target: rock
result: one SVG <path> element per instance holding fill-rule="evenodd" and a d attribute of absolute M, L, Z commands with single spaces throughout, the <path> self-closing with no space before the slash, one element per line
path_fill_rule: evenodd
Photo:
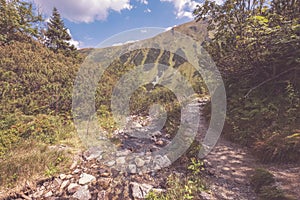
<path fill-rule="evenodd" d="M 111 161 L 109 161 L 103 164 L 107 165 L 106 166 L 110 167 L 114 166 L 116 162 L 113 160 Z"/>
<path fill-rule="evenodd" d="M 82 170 L 78 169 L 75 169 L 73 172 L 73 174 L 77 174 Z"/>
<path fill-rule="evenodd" d="M 154 163 L 156 164 L 161 168 L 167 167 L 171 165 L 172 164 L 168 157 L 165 155 L 166 156 L 156 155 L 154 159 Z"/>
<path fill-rule="evenodd" d="M 54 194 L 52 193 L 54 192 L 50 191 L 48 192 L 43 196 L 46 198 L 48 198 L 52 196 Z"/>
<path fill-rule="evenodd" d="M 71 170 L 75 169 L 78 163 L 78 162 L 79 161 L 75 160 L 70 167 Z"/>
<path fill-rule="evenodd" d="M 145 161 L 142 159 L 137 157 L 136 159 L 135 157 L 135 163 L 137 167 L 141 167 L 145 165 Z"/>
<path fill-rule="evenodd" d="M 110 175 L 110 173 L 108 172 L 104 172 L 100 174 L 100 176 L 105 177 L 109 177 Z"/>
<path fill-rule="evenodd" d="M 59 177 L 61 180 L 65 180 L 67 176 L 68 175 L 62 174 L 60 174 Z"/>
<path fill-rule="evenodd" d="M 84 159 L 88 161 L 99 158 L 101 159 L 102 157 L 103 151 L 98 147 L 91 147 L 90 149 L 83 154 Z"/>
<path fill-rule="evenodd" d="M 130 183 L 132 195 L 135 199 L 145 199 L 145 198 L 151 190 L 153 187 L 152 185 L 146 184 L 141 184 L 134 182 L 132 182 Z"/>
<path fill-rule="evenodd" d="M 55 178 L 53 182 L 51 187 L 53 188 L 57 188 L 60 187 L 61 183 L 62 185 L 62 180 L 59 178 Z"/>
<path fill-rule="evenodd" d="M 165 143 L 161 140 L 159 140 L 155 142 L 156 145 L 163 146 L 164 144 Z"/>
<path fill-rule="evenodd" d="M 41 198 L 42 194 L 43 196 L 44 190 L 40 190 L 36 192 L 31 196 L 36 199 L 38 198 Z"/>
<path fill-rule="evenodd" d="M 137 173 L 137 169 L 136 165 L 132 164 L 130 164 L 129 166 L 128 164 L 128 169 L 129 173 L 133 174 Z"/>
<path fill-rule="evenodd" d="M 136 122 L 133 122 L 132 125 L 132 127 L 137 128 L 142 128 L 143 127 L 140 123 Z"/>
<path fill-rule="evenodd" d="M 68 193 L 72 194 L 76 192 L 80 189 L 80 185 L 79 185 L 75 183 L 71 183 L 68 187 L 67 189 Z"/>
<path fill-rule="evenodd" d="M 80 185 L 84 185 L 89 183 L 95 181 L 96 179 L 94 176 L 89 174 L 83 173 L 81 176 L 80 180 L 79 178 L 79 183 Z"/>
<path fill-rule="evenodd" d="M 126 161 L 125 157 L 120 157 L 116 159 L 117 164 L 125 164 L 126 162 Z"/>
<path fill-rule="evenodd" d="M 118 157 L 125 156 L 129 155 L 131 152 L 130 150 L 126 150 L 124 151 L 120 151 L 116 152 L 116 156 Z"/>
<path fill-rule="evenodd" d="M 87 200 L 91 199 L 91 195 L 89 189 L 88 191 L 88 186 L 86 185 L 87 186 L 80 187 L 80 189 L 72 196 L 75 198 L 79 200 Z"/>
<path fill-rule="evenodd" d="M 66 180 L 61 184 L 60 189 L 62 190 L 67 187 L 70 183 L 70 180 Z"/>
<path fill-rule="evenodd" d="M 70 179 L 74 177 L 72 175 L 68 175 L 67 174 L 66 179 Z"/>

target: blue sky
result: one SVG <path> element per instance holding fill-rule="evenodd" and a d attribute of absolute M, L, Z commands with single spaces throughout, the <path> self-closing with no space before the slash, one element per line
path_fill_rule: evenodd
<path fill-rule="evenodd" d="M 59 11 L 64 20 L 66 27 L 69 28 L 73 39 L 73 43 L 80 48 L 91 47 L 95 47 L 101 42 L 110 37 L 121 32 L 135 28 L 152 27 L 157 27 L 166 28 L 181 24 L 193 20 L 192 12 L 196 5 L 201 3 L 202 0 L 33 0 L 40 10 L 45 14 L 46 18 L 50 16 L 54 5 Z"/>

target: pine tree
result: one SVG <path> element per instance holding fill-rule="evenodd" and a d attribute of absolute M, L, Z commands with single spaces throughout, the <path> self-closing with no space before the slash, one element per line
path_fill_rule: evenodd
<path fill-rule="evenodd" d="M 50 19 L 50 22 L 48 22 L 48 28 L 45 34 L 46 38 L 46 46 L 55 52 L 62 52 L 66 55 L 71 55 L 76 49 L 75 47 L 68 42 L 69 41 L 71 40 L 71 37 L 66 28 L 58 10 L 57 10 L 54 6 L 52 15 Z"/>
<path fill-rule="evenodd" d="M 9 0 L 11 1 L 4 0 L 0 0 L 0 44 L 5 44 L 15 40 L 20 41 L 29 40 L 27 39 L 33 38 L 37 39 L 39 36 L 38 26 L 38 22 L 42 21 L 41 15 L 34 15 L 33 8 L 32 4 L 25 1 L 17 0 Z"/>

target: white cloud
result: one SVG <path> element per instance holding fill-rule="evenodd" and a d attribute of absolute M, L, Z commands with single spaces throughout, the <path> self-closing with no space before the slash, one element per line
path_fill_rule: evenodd
<path fill-rule="evenodd" d="M 116 43 L 111 46 L 121 46 L 126 44 L 135 43 L 133 42 L 137 42 L 140 40 L 129 40 L 129 41 L 117 43 Z"/>
<path fill-rule="evenodd" d="M 72 45 L 73 45 L 77 48 L 80 48 L 78 47 L 82 44 L 80 43 L 82 42 L 74 40 L 71 33 L 69 29 L 67 29 L 68 34 L 70 35 L 72 39 L 69 41 L 67 42 Z"/>
<path fill-rule="evenodd" d="M 136 0 L 139 2 L 143 4 L 148 5 L 148 0 Z"/>
<path fill-rule="evenodd" d="M 165 31 L 169 31 L 177 26 L 178 25 L 173 25 L 175 26 L 165 28 Z"/>
<path fill-rule="evenodd" d="M 173 3 L 176 11 L 177 18 L 180 18 L 187 17 L 191 19 L 194 19 L 193 14 L 192 14 L 197 5 L 203 3 L 203 0 L 159 0 L 162 2 L 168 2 Z M 214 0 L 219 4 L 220 4 L 224 1 L 222 0 Z"/>
<path fill-rule="evenodd" d="M 147 8 L 149 9 L 144 10 L 145 13 L 151 13 L 152 12 L 151 9 Z"/>
<path fill-rule="evenodd" d="M 132 9 L 132 5 L 130 4 L 130 0 L 75 0 L 77 1 L 71 0 L 34 0 L 34 1 L 46 15 L 51 15 L 53 7 L 56 7 L 60 13 L 62 17 L 74 22 L 83 22 L 87 23 L 92 22 L 96 20 L 105 20 L 108 15 L 110 10 L 119 12 L 123 10 L 128 10 Z"/>

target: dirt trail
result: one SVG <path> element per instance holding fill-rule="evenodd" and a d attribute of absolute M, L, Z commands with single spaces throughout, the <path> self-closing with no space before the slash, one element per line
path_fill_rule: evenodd
<path fill-rule="evenodd" d="M 210 180 L 211 189 L 216 199 L 237 200 L 251 200 L 258 199 L 250 184 L 250 179 L 251 175 L 256 168 L 264 168 L 270 171 L 275 176 L 276 184 L 288 194 L 293 196 L 297 199 L 300 199 L 300 166 L 298 165 L 264 165 L 254 158 L 249 149 L 233 143 L 221 138 L 216 146 L 205 159 L 207 166 L 208 173 L 210 174 L 209 180 Z"/>

